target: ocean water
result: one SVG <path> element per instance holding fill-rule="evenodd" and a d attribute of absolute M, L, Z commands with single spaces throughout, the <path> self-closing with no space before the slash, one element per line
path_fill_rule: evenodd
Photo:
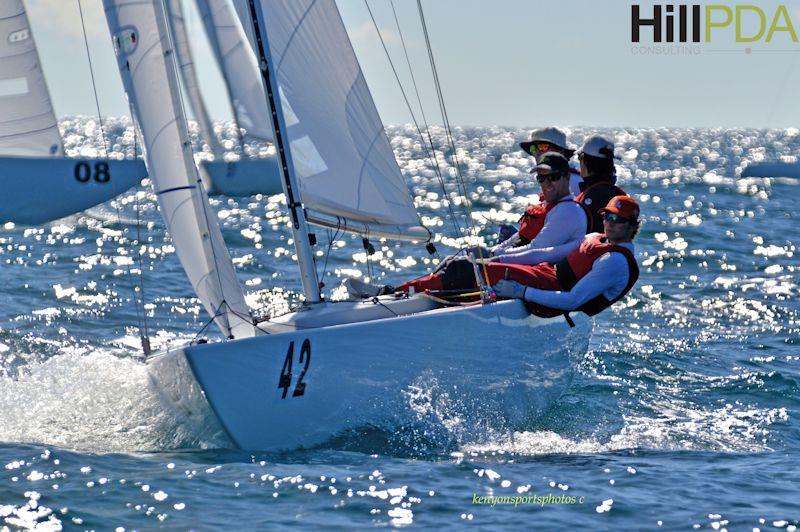
<path fill-rule="evenodd" d="M 628 299 L 597 318 L 590 346 L 564 395 L 535 422 L 510 436 L 475 434 L 463 419 L 475 417 L 442 399 L 408 407 L 418 422 L 391 430 L 369 428 L 337 436 L 317 448 L 275 454 L 236 451 L 213 424 L 198 426 L 162 404 L 149 382 L 138 344 L 139 296 L 155 349 L 191 340 L 208 321 L 182 272 L 148 188 L 133 190 L 115 201 L 38 228 L 5 225 L 0 236 L 0 527 L 55 529 L 264 529 L 288 525 L 306 528 L 417 527 L 569 528 L 628 530 L 795 530 L 800 524 L 800 347 L 798 309 L 799 180 L 793 179 L 743 179 L 738 176 L 748 161 L 791 157 L 800 151 L 799 130 L 608 129 L 620 149 L 619 182 L 641 202 L 646 222 L 635 244 L 643 275 Z M 285 312 L 299 301 L 299 285 L 281 196 L 212 199 L 251 306 L 266 316 Z M 515 148 L 527 130 L 493 127 L 454 130 L 476 225 L 487 238 L 501 221 L 514 221 L 538 190 L 527 158 Z M 327 293 L 336 298 L 347 275 L 394 283 L 426 272 L 436 262 L 420 246 L 376 242 L 377 254 L 368 262 L 359 238 L 344 236 L 324 259 L 328 235 L 318 230 Z M 457 194 L 452 180 L 442 188 L 411 127 L 389 127 L 389 135 L 410 188 L 427 224 L 442 235 L 437 244 L 441 257 L 458 245 L 455 225 L 466 226 L 463 204 L 454 200 L 455 223 L 445 198 Z M 102 143 L 93 119 L 77 118 L 61 122 L 67 149 L 72 155 L 94 155 Z M 110 119 L 106 132 L 114 152 L 131 156 L 135 148 L 127 121 Z M 218 128 L 232 154 L 240 153 L 230 123 Z M 595 130 L 573 128 L 570 137 L 575 144 Z M 267 153 L 265 146 L 247 145 L 249 153 Z M 435 130 L 434 144 L 443 146 L 442 131 Z M 454 167 L 439 159 L 448 178 Z"/>

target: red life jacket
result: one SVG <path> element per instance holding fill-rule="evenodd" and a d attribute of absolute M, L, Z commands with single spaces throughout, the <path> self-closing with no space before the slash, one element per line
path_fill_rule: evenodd
<path fill-rule="evenodd" d="M 590 214 L 591 226 L 587 231 L 587 233 L 603 231 L 602 217 L 599 213 L 599 210 L 607 205 L 612 198 L 618 195 L 628 195 L 624 190 L 607 180 L 603 180 L 595 183 L 584 189 L 574 200 L 587 208 Z"/>
<path fill-rule="evenodd" d="M 573 251 L 564 259 L 555 265 L 556 274 L 563 290 L 568 291 L 572 289 L 578 281 L 589 273 L 595 261 L 610 252 L 618 252 L 623 254 L 627 260 L 629 270 L 628 283 L 620 294 L 611 301 L 601 294 L 590 300 L 577 309 L 592 317 L 609 307 L 626 295 L 638 280 L 639 268 L 633 253 L 626 247 L 607 243 L 605 234 L 595 233 L 585 237 L 579 248 Z"/>
<path fill-rule="evenodd" d="M 548 203 L 546 206 L 542 204 L 527 207 L 526 211 L 522 216 L 519 221 L 520 226 L 518 232 L 519 241 L 516 245 L 524 245 L 531 241 L 540 233 L 544 226 L 547 214 L 559 204 L 569 202 L 575 202 L 575 199 L 563 199 L 552 203 Z M 591 215 L 584 205 L 580 204 L 583 209 L 587 218 L 587 233 L 591 222 Z"/>

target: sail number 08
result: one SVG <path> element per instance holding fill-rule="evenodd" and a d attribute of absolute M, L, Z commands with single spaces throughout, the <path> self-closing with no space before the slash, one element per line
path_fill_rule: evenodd
<path fill-rule="evenodd" d="M 101 161 L 95 163 L 93 167 L 86 161 L 80 161 L 75 165 L 74 172 L 74 178 L 79 182 L 86 183 L 93 179 L 95 182 L 102 183 L 106 183 L 110 181 L 111 177 L 109 166 L 107 162 Z"/>
<path fill-rule="evenodd" d="M 299 364 L 304 364 L 300 374 L 291 397 L 298 397 L 304 395 L 306 384 L 303 380 L 309 368 L 311 353 L 310 339 L 305 339 L 301 346 L 299 358 Z M 280 399 L 285 399 L 292 383 L 292 371 L 294 351 L 294 341 L 290 341 L 286 356 L 281 371 L 277 388 L 284 390 Z"/>

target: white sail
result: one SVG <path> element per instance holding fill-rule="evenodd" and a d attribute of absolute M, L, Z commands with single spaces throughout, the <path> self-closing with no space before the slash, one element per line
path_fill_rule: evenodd
<path fill-rule="evenodd" d="M 168 22 L 172 31 L 173 40 L 179 68 L 186 93 L 204 139 L 216 160 L 222 160 L 224 151 L 215 133 L 201 92 L 185 25 L 185 19 L 180 0 L 168 0 L 167 5 L 169 12 Z"/>
<path fill-rule="evenodd" d="M 0 154 L 18 156 L 43 156 L 63 154 L 63 147 L 46 83 L 42 72 L 36 47 L 22 0 L 3 0 L 0 4 Z"/>
<path fill-rule="evenodd" d="M 232 3 L 239 21 L 242 26 L 250 46 L 254 54 L 256 53 L 256 47 L 254 31 L 248 0 L 232 0 Z"/>
<path fill-rule="evenodd" d="M 227 85 L 233 109 L 238 126 L 244 129 L 248 136 L 264 140 L 272 141 L 274 137 L 268 112 L 265 94 L 258 64 L 255 56 L 230 0 L 197 0 L 197 5 L 213 51 L 218 61 Z"/>
<path fill-rule="evenodd" d="M 104 9 L 115 47 L 123 83 L 143 137 L 145 159 L 162 214 L 179 258 L 198 296 L 225 335 L 236 337 L 252 336 L 254 330 L 246 303 L 214 214 L 209 205 L 194 164 L 186 123 L 178 97 L 178 80 L 169 42 L 163 0 L 104 0 Z"/>
<path fill-rule="evenodd" d="M 338 11 L 333 0 L 259 0 L 262 37 L 273 59 L 286 129 L 284 142 L 294 164 L 303 202 L 308 211 L 308 221 L 325 225 L 337 224 L 362 233 L 380 233 L 426 239 L 429 233 L 422 227 Z"/>

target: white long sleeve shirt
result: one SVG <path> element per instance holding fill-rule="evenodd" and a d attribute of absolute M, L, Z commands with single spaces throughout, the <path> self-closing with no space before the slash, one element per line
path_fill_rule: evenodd
<path fill-rule="evenodd" d="M 564 257 L 577 246 L 586 234 L 588 221 L 583 207 L 576 202 L 564 201 L 573 199 L 573 195 L 566 195 L 545 217 L 544 226 L 537 236 L 528 244 L 516 247 L 505 247 L 501 246 L 493 249 L 497 262 L 518 264 L 533 265 L 543 262 L 556 262 Z M 516 235 L 505 242 L 512 242 L 516 239 Z"/>
<path fill-rule="evenodd" d="M 613 300 L 623 292 L 629 280 L 629 269 L 627 259 L 621 252 L 611 252 L 605 254 L 594 262 L 591 270 L 569 291 L 551 291 L 528 287 L 524 291 L 524 300 L 545 306 L 562 310 L 575 310 L 598 295 L 602 295 L 609 300 Z M 634 247 L 632 242 L 618 244 L 628 249 L 633 253 Z"/>
<path fill-rule="evenodd" d="M 581 191 L 580 188 L 580 184 L 584 181 L 579 171 L 571 167 L 570 176 L 570 182 L 569 189 L 571 194 L 575 196 L 579 195 Z"/>

